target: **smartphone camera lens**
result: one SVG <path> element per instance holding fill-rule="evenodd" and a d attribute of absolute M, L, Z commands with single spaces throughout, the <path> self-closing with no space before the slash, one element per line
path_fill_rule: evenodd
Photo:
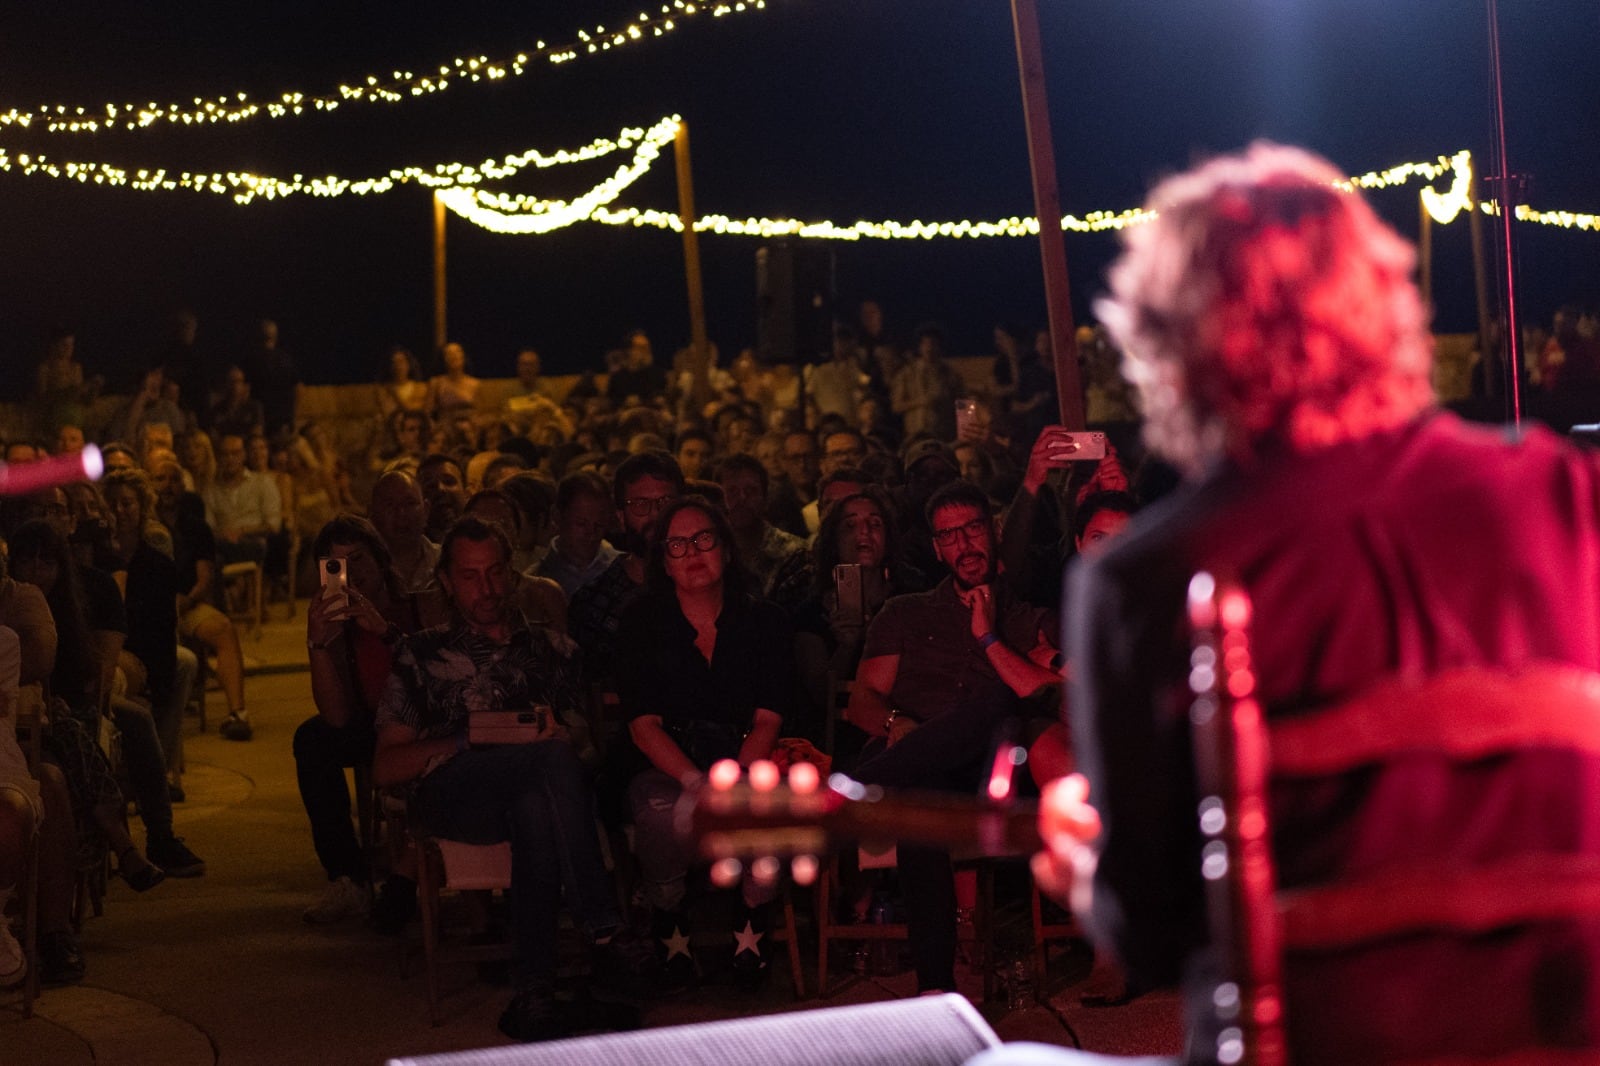
<path fill-rule="evenodd" d="M 342 562 L 337 559 L 328 559 L 325 564 L 326 571 L 331 575 L 339 575 L 342 571 Z"/>

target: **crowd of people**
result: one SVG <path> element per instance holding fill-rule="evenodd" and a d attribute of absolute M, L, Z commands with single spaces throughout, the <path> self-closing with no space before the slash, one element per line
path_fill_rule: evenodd
<path fill-rule="evenodd" d="M 594 946 L 595 979 L 638 995 L 687 987 L 701 969 L 688 935 L 702 887 L 690 849 L 670 831 L 674 801 L 720 758 L 830 761 L 871 781 L 971 791 L 996 727 L 1021 728 L 1051 774 L 1072 765 L 1060 717 L 1056 606 L 1065 558 L 1115 531 L 1138 504 L 1116 457 L 1074 462 L 1074 438 L 1055 426 L 1051 359 L 1023 329 L 997 328 L 993 380 L 966 384 L 947 359 L 937 326 L 898 342 L 869 302 L 814 367 L 760 367 L 748 353 L 697 376 L 686 356 L 657 368 L 648 336 L 633 331 L 596 375 L 559 394 L 531 349 L 517 354 L 515 391 L 491 409 L 460 345 L 444 347 L 441 374 L 425 381 L 410 351 L 390 352 L 365 450 L 336 447 L 327 428 L 295 422 L 296 374 L 267 322 L 256 355 L 221 369 L 195 361 L 193 316 L 105 428 L 82 426 L 70 337 L 58 338 L 40 372 L 39 415 L 54 418 L 54 437 L 8 445 L 8 463 L 101 441 L 108 477 L 6 504 L 11 570 L 0 612 L 24 651 L 7 683 L 49 698 L 44 795 L 27 794 L 39 824 L 78 835 L 45 885 L 45 980 L 75 980 L 84 970 L 64 912 L 76 858 L 112 849 L 122 876 L 138 890 L 205 868 L 171 833 L 171 801 L 181 801 L 181 717 L 200 656 L 211 659 L 229 706 L 222 736 L 251 740 L 242 659 L 220 574 L 228 562 L 256 561 L 293 595 L 302 571 L 342 573 L 331 596 L 313 584 L 306 620 L 313 712 L 291 744 L 314 849 L 329 886 L 304 912 L 314 924 L 358 919 L 398 931 L 415 912 L 414 869 L 372 870 L 355 836 L 344 768 L 366 764 L 427 832 L 471 842 L 512 841 L 515 993 L 501 1027 L 521 1039 L 557 1037 L 579 1023 L 556 999 L 555 923 L 563 901 Z M 947 855 L 907 847 L 900 864 L 920 991 L 953 990 L 959 900 Z M 739 979 L 759 982 L 769 967 L 771 882 L 745 877 L 729 941 Z M 620 913 L 594 830 L 632 825 L 641 912 Z M 95 741 L 99 717 L 113 723 L 147 835 L 142 853 L 121 818 L 127 806 Z M 527 745 L 475 746 L 467 726 L 475 711 L 532 709 Z M 829 726 L 834 691 L 854 681 L 845 717 Z M 53 638 L 73 626 L 94 639 Z"/>

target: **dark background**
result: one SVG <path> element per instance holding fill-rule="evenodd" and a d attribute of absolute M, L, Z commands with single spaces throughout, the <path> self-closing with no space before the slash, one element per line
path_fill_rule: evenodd
<path fill-rule="evenodd" d="M 672 36 L 488 86 L 466 86 L 402 105 L 345 105 L 335 115 L 79 137 L 0 129 L 0 147 L 131 166 L 367 176 L 395 167 L 572 146 L 677 111 L 691 124 L 698 212 L 812 219 L 991 219 L 1033 212 L 1008 5 L 1003 0 L 774 0 L 765 12 L 692 20 Z M 1151 181 L 1199 158 L 1264 136 L 1308 145 L 1351 174 L 1470 148 L 1485 172 L 1492 157 L 1485 4 L 1467 0 L 1040 0 L 1064 210 L 1077 214 L 1136 206 Z M 220 361 L 243 349 L 256 317 L 275 317 L 308 382 L 373 380 L 389 343 L 411 344 L 431 371 L 431 210 L 427 190 L 409 186 L 383 196 L 236 205 L 227 198 L 190 192 L 142 193 L 25 176 L 0 172 L 0 390 L 24 395 L 52 324 L 76 328 L 81 360 L 119 385 L 158 342 L 179 306 L 199 313 L 202 349 Z M 637 13 L 622 0 L 428 3 L 59 3 L 8 12 L 0 42 L 0 106 L 175 100 L 245 91 L 260 99 L 293 88 L 316 94 L 369 72 L 432 68 L 459 54 L 503 56 Z M 680 245 L 676 234 L 581 224 L 545 237 L 498 236 L 450 219 L 450 326 L 482 375 L 508 375 L 518 346 L 537 345 L 553 374 L 593 367 L 631 325 L 649 330 L 662 357 L 687 340 Z M 1539 207 L 1600 212 L 1600 6 L 1592 0 L 1502 0 L 1500 11 L 1512 170 L 1531 176 L 1528 200 Z M 1036 240 L 1004 239 L 837 244 L 841 300 L 879 297 L 897 331 L 937 318 L 959 353 L 986 353 L 995 321 L 1043 321 Z M 1600 234 L 1517 226 L 1523 324 L 1544 322 L 1561 302 L 1600 300 Z M 727 356 L 755 340 L 754 238 L 703 237 L 710 334 Z M 1452 332 L 1475 328 L 1467 227 L 1460 222 L 1436 231 L 1437 327 Z M 1079 321 L 1116 246 L 1114 236 L 1067 236 Z M 559 197 L 581 192 L 617 163 L 526 173 L 501 188 Z M 617 203 L 675 210 L 670 152 Z M 1417 185 L 1373 195 L 1379 210 L 1404 233 L 1417 233 Z"/>

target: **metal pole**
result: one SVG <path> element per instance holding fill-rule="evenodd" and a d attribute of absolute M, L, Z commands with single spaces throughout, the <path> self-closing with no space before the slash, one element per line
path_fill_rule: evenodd
<path fill-rule="evenodd" d="M 446 282 L 446 206 L 436 191 L 433 198 L 433 269 L 434 291 L 434 323 L 433 336 L 435 352 L 441 351 L 448 339 L 447 326 Z"/>
<path fill-rule="evenodd" d="M 1520 386 L 1522 373 L 1521 346 L 1516 307 L 1512 234 L 1512 180 L 1508 159 L 1501 54 L 1496 0 L 1486 0 L 1489 27 L 1491 71 L 1494 95 L 1496 148 L 1499 173 L 1499 199 L 1501 234 L 1504 256 L 1503 296 L 1505 300 L 1504 345 L 1507 360 L 1506 377 L 1511 418 L 1514 425 L 1520 427 L 1522 411 Z"/>
<path fill-rule="evenodd" d="M 1419 194 L 1419 287 L 1424 304 L 1431 311 L 1432 306 L 1433 242 L 1432 217 Z"/>
<path fill-rule="evenodd" d="M 680 122 L 674 140 L 676 172 L 691 333 L 690 366 L 694 382 L 694 398 L 702 402 L 709 397 L 709 366 L 710 360 L 705 318 L 703 282 L 696 230 L 688 124 Z"/>
<path fill-rule="evenodd" d="M 1474 172 L 1469 192 L 1470 207 L 1469 222 L 1478 326 L 1479 350 L 1483 374 L 1485 396 L 1500 395 L 1500 381 L 1494 364 L 1500 360 L 1499 348 L 1492 343 L 1492 319 L 1489 307 L 1487 268 L 1478 177 Z"/>
<path fill-rule="evenodd" d="M 1083 392 L 1079 371 L 1054 153 L 1051 136 L 1036 0 L 1011 0 L 1032 178 L 1039 229 L 1046 300 L 1061 423 L 1070 430 L 1083 430 L 1085 422 Z"/>

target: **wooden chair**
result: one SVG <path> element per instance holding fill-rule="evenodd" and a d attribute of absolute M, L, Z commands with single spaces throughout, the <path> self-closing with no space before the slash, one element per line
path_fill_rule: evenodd
<path fill-rule="evenodd" d="M 473 845 L 425 835 L 413 827 L 417 842 L 418 904 L 422 926 L 426 984 L 430 1024 L 439 1026 L 440 968 L 445 962 L 503 960 L 511 957 L 511 946 L 507 942 L 480 945 L 466 944 L 447 947 L 442 943 L 441 912 L 441 893 L 448 891 L 506 891 L 511 885 L 512 852 L 509 843 Z"/>
<path fill-rule="evenodd" d="M 1249 647 L 1250 602 L 1244 592 L 1201 573 L 1190 585 L 1192 724 L 1203 845 L 1202 858 L 1212 942 L 1221 947 L 1223 973 L 1211 998 L 1217 1047 L 1196 1052 L 1226 1061 L 1272 1066 L 1288 1061 L 1284 975 L 1302 961 L 1422 934 L 1503 935 L 1537 922 L 1600 918 L 1600 854 L 1577 851 L 1535 851 L 1480 862 L 1384 854 L 1361 876 L 1280 890 L 1270 849 L 1269 792 L 1408 760 L 1429 759 L 1453 772 L 1495 764 L 1521 776 L 1496 778 L 1498 809 L 1535 813 L 1547 782 L 1514 767 L 1518 757 L 1540 749 L 1600 762 L 1600 676 L 1563 666 L 1534 666 L 1514 674 L 1480 667 L 1456 668 L 1419 681 L 1400 679 L 1378 683 L 1341 704 L 1268 721 L 1256 699 Z M 1419 805 L 1408 840 L 1461 832 L 1453 813 L 1448 824 Z M 1518 1048 L 1516 1062 L 1543 1061 L 1533 1049 Z M 1568 988 L 1575 1002 L 1590 993 Z M 1508 987 L 1507 996 L 1532 994 Z"/>
<path fill-rule="evenodd" d="M 253 638 L 260 638 L 264 611 L 263 572 L 262 564 L 254 561 L 241 561 L 224 565 L 221 570 L 223 596 L 228 617 L 237 623 L 248 623 Z M 244 589 L 244 605 L 237 608 L 226 602 L 236 584 Z"/>

